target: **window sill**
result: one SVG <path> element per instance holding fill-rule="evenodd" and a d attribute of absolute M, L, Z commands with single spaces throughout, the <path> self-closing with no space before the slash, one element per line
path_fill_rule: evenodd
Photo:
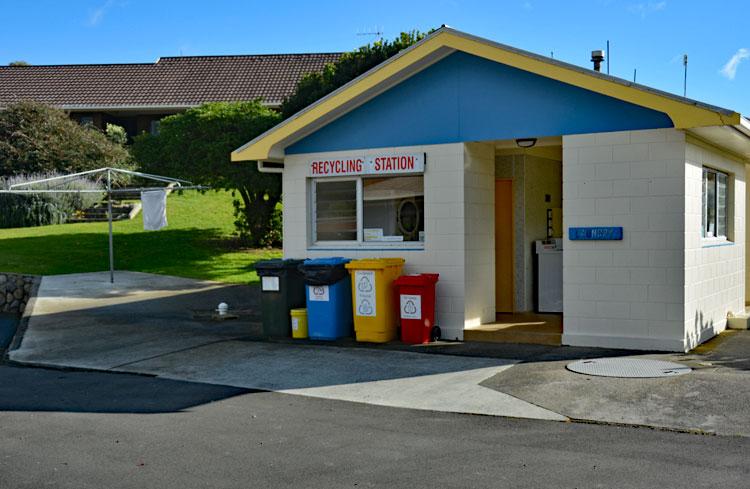
<path fill-rule="evenodd" d="M 730 241 L 725 238 L 702 238 L 701 241 L 702 248 L 710 248 L 728 246 L 734 245 L 734 241 Z"/>
<path fill-rule="evenodd" d="M 425 247 L 423 242 L 394 242 L 396 243 L 380 242 L 346 243 L 341 242 L 328 244 L 318 243 L 312 245 L 307 248 L 308 251 L 388 251 L 392 250 L 403 251 L 424 251 Z"/>

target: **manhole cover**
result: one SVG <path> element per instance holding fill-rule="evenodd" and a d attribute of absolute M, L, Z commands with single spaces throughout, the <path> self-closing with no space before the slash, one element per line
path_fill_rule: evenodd
<path fill-rule="evenodd" d="M 684 365 L 676 363 L 656 360 L 644 359 L 620 358 L 603 358 L 599 359 L 582 360 L 570 363 L 566 368 L 571 371 L 582 374 L 594 376 L 629 378 L 646 378 L 667 377 L 676 376 L 688 373 L 693 369 Z"/>

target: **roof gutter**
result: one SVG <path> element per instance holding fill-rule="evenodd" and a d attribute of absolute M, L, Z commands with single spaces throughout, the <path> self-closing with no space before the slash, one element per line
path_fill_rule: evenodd
<path fill-rule="evenodd" d="M 112 111 L 116 110 L 129 111 L 156 110 L 165 111 L 181 111 L 200 106 L 206 102 L 191 104 L 163 104 L 141 105 L 108 105 L 86 104 L 52 104 L 53 107 L 68 111 Z M 279 108 L 282 104 L 276 103 L 261 102 L 262 105 L 271 108 Z"/>

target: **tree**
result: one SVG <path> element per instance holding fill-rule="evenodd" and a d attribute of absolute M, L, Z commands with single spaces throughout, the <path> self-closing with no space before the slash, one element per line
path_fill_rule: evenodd
<path fill-rule="evenodd" d="M 394 41 L 387 41 L 379 40 L 372 44 L 365 45 L 352 52 L 344 53 L 340 59 L 334 63 L 326 66 L 322 72 L 316 72 L 305 75 L 298 83 L 293 93 L 282 103 L 281 110 L 282 114 L 285 119 L 293 115 L 319 99 L 374 67 L 406 48 L 424 38 L 426 34 L 415 30 L 408 32 L 402 32 Z"/>
<path fill-rule="evenodd" d="M 18 60 L 14 61 L 9 62 L 9 66 L 29 66 L 31 65 L 27 62 L 22 60 Z"/>
<path fill-rule="evenodd" d="M 277 174 L 259 173 L 254 162 L 231 164 L 229 156 L 232 151 L 271 127 L 424 37 L 422 33 L 413 31 L 401 34 L 395 41 L 380 41 L 343 55 L 339 61 L 326 67 L 322 73 L 312 73 L 302 78 L 292 95 L 284 101 L 280 114 L 263 106 L 260 102 L 210 103 L 161 120 L 159 135 L 144 134 L 137 136 L 132 147 L 133 155 L 146 171 L 185 178 L 194 182 L 236 191 L 241 199 L 235 202 L 236 225 L 241 236 L 252 246 L 267 246 L 281 243 L 280 218 L 277 206 L 281 198 L 281 177 Z"/>
<path fill-rule="evenodd" d="M 132 147 L 133 155 L 145 171 L 186 179 L 215 188 L 236 191 L 240 200 L 235 202 L 236 225 L 241 237 L 251 246 L 279 245 L 281 237 L 278 231 L 274 232 L 273 220 L 278 220 L 277 205 L 281 198 L 281 182 L 278 175 L 258 172 L 256 165 L 247 163 L 231 163 L 230 152 L 281 121 L 279 114 L 262 105 L 260 101 L 251 102 L 209 103 L 162 119 L 158 136 L 145 133 L 135 137 Z"/>
<path fill-rule="evenodd" d="M 83 127 L 73 121 L 62 111 L 37 102 L 25 101 L 8 106 L 5 110 L 0 110 L 0 178 L 23 174 L 54 172 L 65 174 L 108 166 L 115 167 L 127 167 L 131 165 L 131 159 L 127 149 L 111 141 L 98 129 Z"/>

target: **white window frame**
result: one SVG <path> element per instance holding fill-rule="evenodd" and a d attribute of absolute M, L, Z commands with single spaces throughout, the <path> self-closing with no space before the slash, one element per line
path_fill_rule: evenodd
<path fill-rule="evenodd" d="M 702 166 L 701 183 L 701 238 L 704 246 L 709 246 L 725 244 L 731 244 L 733 215 L 732 208 L 732 180 L 731 175 L 726 172 L 710 167 Z M 725 208 L 724 213 L 726 220 L 726 224 L 725 235 L 713 236 L 707 236 L 707 222 L 703 219 L 708 217 L 708 205 L 707 190 L 704 186 L 705 175 L 709 173 L 715 175 L 714 203 L 715 208 L 714 217 L 715 215 L 714 229 L 718 232 L 719 201 L 718 182 L 718 176 L 721 175 L 726 178 L 726 185 Z"/>
<path fill-rule="evenodd" d="M 425 232 L 425 241 L 385 242 L 364 241 L 364 199 L 364 190 L 363 180 L 368 176 L 351 176 L 348 177 L 309 178 L 309 198 L 308 203 L 310 211 L 308 214 L 310 217 L 308 222 L 311 239 L 308 249 L 315 250 L 388 250 L 393 249 L 423 251 L 426 239 L 426 228 Z M 357 240 L 341 241 L 318 241 L 316 226 L 316 195 L 318 182 L 335 182 L 338 181 L 356 181 L 356 200 Z M 400 176 L 424 176 L 424 173 L 415 173 Z M 386 175 L 390 178 L 398 178 L 399 175 Z"/>

